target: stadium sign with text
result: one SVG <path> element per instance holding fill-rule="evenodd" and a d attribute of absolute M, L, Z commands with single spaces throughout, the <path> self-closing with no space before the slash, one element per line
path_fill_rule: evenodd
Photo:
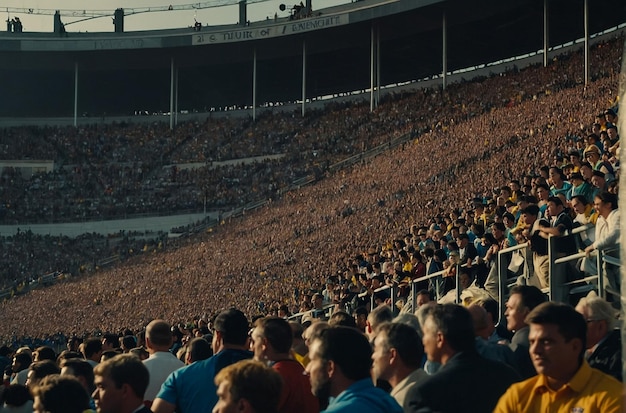
<path fill-rule="evenodd" d="M 326 16 L 322 17 L 290 21 L 284 24 L 254 28 L 244 28 L 225 31 L 198 33 L 192 35 L 192 45 L 199 45 L 236 42 L 250 40 L 256 40 L 269 38 L 289 35 L 323 29 L 348 24 L 348 14 Z"/>

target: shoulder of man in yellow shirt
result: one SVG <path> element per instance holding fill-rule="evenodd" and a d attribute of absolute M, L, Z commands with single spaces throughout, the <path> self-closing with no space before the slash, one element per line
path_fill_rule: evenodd
<path fill-rule="evenodd" d="M 552 390 L 548 387 L 545 376 L 538 375 L 524 381 L 511 385 L 507 391 L 502 395 L 493 413 L 506 413 L 519 412 L 529 413 L 546 411 L 547 405 L 552 409 L 559 404 L 558 408 L 550 411 L 560 413 L 580 412 L 589 413 L 622 413 L 622 383 L 610 376 L 590 367 L 585 360 L 572 380 L 557 391 Z M 570 393 L 559 397 L 559 401 L 554 400 L 550 393 L 562 393 Z"/>
<path fill-rule="evenodd" d="M 309 355 L 307 354 L 303 356 L 298 353 L 294 351 L 292 351 L 292 355 L 295 360 L 299 362 L 302 366 L 306 368 L 310 360 Z"/>

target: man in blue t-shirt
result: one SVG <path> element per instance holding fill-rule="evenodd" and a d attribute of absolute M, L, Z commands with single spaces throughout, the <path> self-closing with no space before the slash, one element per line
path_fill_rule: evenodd
<path fill-rule="evenodd" d="M 214 379 L 216 374 L 223 368 L 240 360 L 252 358 L 253 354 L 248 349 L 248 340 L 249 322 L 241 311 L 234 309 L 230 309 L 219 314 L 214 323 L 213 350 L 215 355 L 209 358 L 179 369 L 170 374 L 162 386 L 150 409 L 155 413 L 185 413 L 207 412 L 212 410 L 218 400 Z"/>
<path fill-rule="evenodd" d="M 328 400 L 328 407 L 322 412 L 327 413 L 359 412 L 364 413 L 400 413 L 404 410 L 388 393 L 374 386 L 370 372 L 372 365 L 372 348 L 365 335 L 350 327 L 332 327 L 322 331 L 311 343 L 309 348 L 310 361 L 306 368 L 306 372 L 310 375 L 312 393 L 318 397 L 323 406 Z"/>

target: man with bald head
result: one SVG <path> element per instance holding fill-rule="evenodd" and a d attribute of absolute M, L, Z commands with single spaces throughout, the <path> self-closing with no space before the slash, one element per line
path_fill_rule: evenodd
<path fill-rule="evenodd" d="M 165 320 L 154 320 L 148 324 L 146 331 L 146 344 L 147 350 L 150 355 L 149 358 L 143 361 L 150 374 L 150 379 L 148 387 L 145 393 L 145 401 L 152 402 L 158 393 L 163 383 L 172 372 L 184 366 L 185 364 L 168 351 L 173 342 L 173 338 L 170 325 Z"/>

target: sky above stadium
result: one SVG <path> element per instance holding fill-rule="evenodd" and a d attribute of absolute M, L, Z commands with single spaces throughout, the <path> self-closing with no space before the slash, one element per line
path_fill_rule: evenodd
<path fill-rule="evenodd" d="M 0 11 L 4 13 L 4 20 L 20 17 L 25 32 L 53 32 L 53 10 L 61 10 L 62 20 L 68 32 L 113 32 L 112 16 L 115 9 L 124 8 L 127 14 L 124 21 L 125 31 L 150 30 L 188 27 L 193 25 L 196 20 L 205 25 L 220 25 L 237 23 L 239 17 L 238 0 L 202 0 L 194 2 L 190 0 L 109 0 L 105 1 L 97 0 L 4 0 L 0 7 Z M 299 4 L 301 0 L 249 0 L 247 8 L 248 21 L 257 21 L 273 17 L 276 12 L 279 17 L 287 17 L 294 4 Z M 351 2 L 353 0 L 313 0 L 313 9 L 315 10 Z M 85 20 L 93 14 L 106 14 L 107 16 Z M 280 4 L 285 4 L 286 11 L 279 11 Z M 130 15 L 130 11 L 143 12 Z M 202 8 L 193 8 L 192 5 L 200 5 Z M 166 10 L 171 6 L 173 10 Z"/>

